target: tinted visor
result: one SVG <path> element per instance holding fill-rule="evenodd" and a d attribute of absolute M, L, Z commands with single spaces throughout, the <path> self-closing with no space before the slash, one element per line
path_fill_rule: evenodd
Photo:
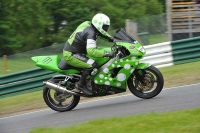
<path fill-rule="evenodd" d="M 103 25 L 102 29 L 107 32 L 109 27 L 109 25 Z"/>

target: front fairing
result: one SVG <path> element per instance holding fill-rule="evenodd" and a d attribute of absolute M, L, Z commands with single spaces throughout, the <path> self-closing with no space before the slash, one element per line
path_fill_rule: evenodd
<path fill-rule="evenodd" d="M 127 49 L 130 53 L 130 55 L 138 57 L 142 57 L 146 52 L 141 44 L 139 44 L 137 40 L 136 40 L 122 28 L 118 29 L 120 30 L 117 30 L 115 35 L 114 38 L 116 42 L 116 45 L 121 46 L 122 46 Z"/>
<path fill-rule="evenodd" d="M 130 53 L 130 55 L 138 57 L 141 57 L 145 55 L 146 53 L 146 52 L 143 46 L 136 41 L 134 43 L 128 42 L 124 42 L 120 41 L 115 43 L 119 46 L 122 46 L 126 48 Z"/>

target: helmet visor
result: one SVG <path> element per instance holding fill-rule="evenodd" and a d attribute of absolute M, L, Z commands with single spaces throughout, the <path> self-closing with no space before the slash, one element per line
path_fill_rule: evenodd
<path fill-rule="evenodd" d="M 107 32 L 109 27 L 109 25 L 103 25 L 102 29 Z"/>

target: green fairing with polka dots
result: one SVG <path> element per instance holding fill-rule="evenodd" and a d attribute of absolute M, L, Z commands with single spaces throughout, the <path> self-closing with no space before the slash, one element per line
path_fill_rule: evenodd
<path fill-rule="evenodd" d="M 113 58 L 104 57 L 100 58 L 87 56 L 90 58 L 90 61 L 93 60 L 98 64 L 98 68 L 95 68 L 87 78 L 86 76 L 87 81 L 86 85 L 89 90 L 92 91 L 93 95 L 89 97 L 110 95 L 125 92 L 127 88 L 136 96 L 140 98 L 149 99 L 156 96 L 160 93 L 162 89 L 164 84 L 164 80 L 161 72 L 157 68 L 152 65 L 148 63 L 144 63 L 140 62 L 146 52 L 142 45 L 141 45 L 134 39 L 129 35 L 122 29 L 119 29 L 114 37 L 115 40 L 112 47 L 98 47 L 99 50 L 111 51 L 116 54 Z M 44 88 L 43 94 L 45 101 L 49 107 L 57 111 L 67 111 L 73 109 L 77 105 L 79 101 L 81 96 L 88 97 L 82 92 L 76 92 L 76 84 L 79 80 L 82 73 L 82 69 L 73 67 L 68 65 L 65 61 L 60 59 L 58 55 L 52 55 L 50 56 L 40 56 L 32 57 L 32 60 L 35 61 L 36 65 L 42 68 L 50 70 L 61 74 L 63 75 L 54 75 L 51 79 L 44 83 L 45 87 Z M 53 96 L 58 103 L 58 105 L 49 97 L 50 93 L 49 89 L 55 90 L 56 92 Z M 75 98 L 68 104 L 64 105 L 62 102 L 71 97 L 72 96 Z"/>
<path fill-rule="evenodd" d="M 136 48 L 132 49 L 129 49 L 130 55 L 123 58 L 121 58 L 117 57 L 111 60 L 110 64 L 101 71 L 95 76 L 94 81 L 96 84 L 103 85 L 108 85 L 116 87 L 120 87 L 122 89 L 126 89 L 126 83 L 131 74 L 135 71 L 134 70 L 139 68 L 142 69 L 146 68 L 150 66 L 150 64 L 146 63 L 139 63 L 140 58 L 146 53 L 139 43 L 137 43 L 133 46 Z M 123 47 L 127 49 L 133 45 L 132 43 L 120 42 L 116 42 L 116 45 Z M 116 68 L 120 69 L 114 78 L 112 75 L 113 69 L 117 69 Z M 98 60 L 97 61 L 98 63 Z"/>

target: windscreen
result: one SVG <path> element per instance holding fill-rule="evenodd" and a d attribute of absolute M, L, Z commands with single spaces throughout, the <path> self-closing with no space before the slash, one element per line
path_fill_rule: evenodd
<path fill-rule="evenodd" d="M 131 36 L 126 32 L 126 31 L 121 28 L 118 30 L 117 30 L 115 35 L 114 38 L 118 40 L 130 42 L 134 42 L 136 40 Z"/>

